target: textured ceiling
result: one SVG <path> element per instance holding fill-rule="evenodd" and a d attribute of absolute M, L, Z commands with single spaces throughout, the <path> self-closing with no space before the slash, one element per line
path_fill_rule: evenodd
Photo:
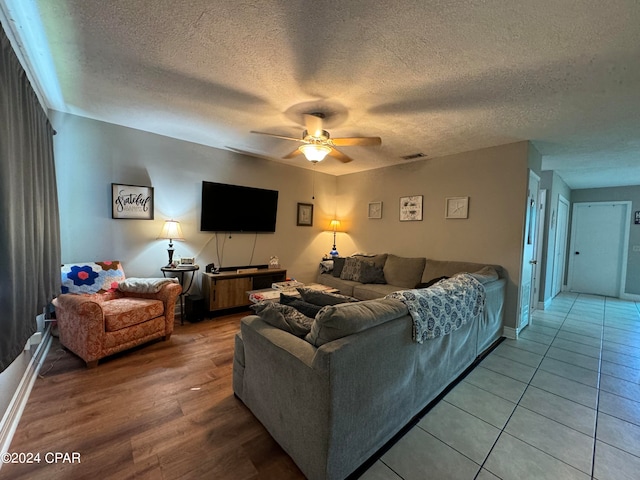
<path fill-rule="evenodd" d="M 355 159 L 344 165 L 330 158 L 316 166 L 317 170 L 338 175 L 405 162 L 400 156 L 421 152 L 431 158 L 529 139 L 543 155 L 543 168 L 556 170 L 572 188 L 640 184 L 640 2 L 633 0 L 478 0 L 468 1 L 382 0 L 358 1 L 226 0 L 36 0 L 63 100 L 51 107 L 71 113 L 221 148 L 230 147 L 279 159 L 299 145 L 294 142 L 252 134 L 251 129 L 298 137 L 302 134 L 302 114 L 320 110 L 327 114 L 325 128 L 334 136 L 381 136 L 381 147 L 344 147 L 343 151 Z M 305 167 L 312 167 L 300 156 L 283 162 Z"/>

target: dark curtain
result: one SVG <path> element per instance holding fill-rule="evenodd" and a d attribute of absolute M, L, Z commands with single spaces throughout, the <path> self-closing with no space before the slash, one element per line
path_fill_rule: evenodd
<path fill-rule="evenodd" d="M 60 232 L 52 135 L 53 130 L 12 48 L 4 30 L 0 27 L 0 373 L 21 353 L 27 340 L 36 330 L 35 318 L 60 290 Z"/>

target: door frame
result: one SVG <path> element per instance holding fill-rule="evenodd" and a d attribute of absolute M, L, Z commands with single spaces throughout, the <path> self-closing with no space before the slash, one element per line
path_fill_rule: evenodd
<path fill-rule="evenodd" d="M 572 211 L 571 234 L 569 261 L 569 268 L 567 278 L 567 290 L 572 290 L 572 274 L 574 266 L 574 256 L 570 253 L 575 251 L 575 234 L 577 217 L 576 210 L 579 206 L 602 205 L 620 205 L 625 207 L 624 218 L 625 218 L 622 243 L 622 250 L 619 289 L 617 298 L 623 298 L 626 287 L 626 280 L 628 256 L 630 227 L 631 221 L 632 201 L 605 201 L 603 202 L 579 202 L 573 203 Z"/>
<path fill-rule="evenodd" d="M 571 203 L 561 194 L 559 194 L 555 210 L 555 228 L 554 251 L 554 257 L 552 262 L 551 297 L 553 298 L 566 288 L 564 280 L 565 274 L 567 270 L 567 249 L 569 237 L 569 224 L 571 209 Z M 567 209 L 566 220 L 563 226 L 559 221 L 559 207 L 560 203 L 565 204 Z M 559 248 L 564 249 L 564 260 L 561 265 L 556 265 L 556 256 L 557 258 Z M 564 230 L 564 242 L 560 243 L 561 228 Z M 560 279 L 560 287 L 556 293 L 555 288 L 557 279 Z"/>
<path fill-rule="evenodd" d="M 525 207 L 522 236 L 521 240 L 520 273 L 520 280 L 518 288 L 517 317 L 515 332 L 515 339 L 521 330 L 531 323 L 531 290 L 534 286 L 535 254 L 535 247 L 538 236 L 538 230 L 540 227 L 537 212 L 540 188 L 540 176 L 536 174 L 533 170 L 528 169 L 527 193 Z M 531 277 L 529 280 L 529 291 L 524 288 L 526 283 L 524 280 L 525 266 L 525 262 L 530 263 Z M 527 245 L 531 245 L 531 258 L 525 258 L 525 251 Z M 532 192 L 532 184 L 536 189 Z"/>

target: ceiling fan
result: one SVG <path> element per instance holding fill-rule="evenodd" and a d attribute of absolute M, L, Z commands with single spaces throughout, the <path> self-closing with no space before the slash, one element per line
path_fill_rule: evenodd
<path fill-rule="evenodd" d="M 359 146 L 375 146 L 381 144 L 381 137 L 353 137 L 331 138 L 328 132 L 323 129 L 323 120 L 326 116 L 322 113 L 316 112 L 309 114 L 303 114 L 306 129 L 304 131 L 301 139 L 289 137 L 263 132 L 255 131 L 251 131 L 251 133 L 266 135 L 287 140 L 290 140 L 302 143 L 297 149 L 282 158 L 288 159 L 303 154 L 310 162 L 315 163 L 322 161 L 328 155 L 344 163 L 352 162 L 352 158 L 346 155 L 334 147 Z"/>

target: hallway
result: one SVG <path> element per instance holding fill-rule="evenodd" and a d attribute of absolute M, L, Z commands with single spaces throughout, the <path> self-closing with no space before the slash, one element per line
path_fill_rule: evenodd
<path fill-rule="evenodd" d="M 375 463 L 361 478 L 368 480 L 452 479 L 485 480 L 595 479 L 610 480 L 637 479 L 640 471 L 640 310 L 639 303 L 612 298 L 569 293 L 562 293 L 556 297 L 548 310 L 534 312 L 531 324 L 521 334 L 518 340 L 505 340 L 434 407 L 426 416 Z"/>

